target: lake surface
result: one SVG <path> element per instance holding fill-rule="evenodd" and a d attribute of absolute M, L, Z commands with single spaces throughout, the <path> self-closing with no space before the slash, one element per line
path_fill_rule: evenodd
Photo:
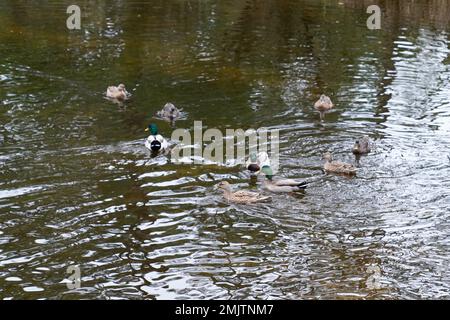
<path fill-rule="evenodd" d="M 23 1 L 3 0 L 0 4 L 0 299 L 450 299 L 450 49 L 449 28 L 450 5 L 443 1 L 383 1 L 382 29 L 371 31 L 366 27 L 367 7 L 363 1 L 268 0 L 264 1 L 79 1 L 82 11 L 82 30 L 68 31 L 66 9 L 73 1 Z M 187 116 L 175 125 L 192 131 L 194 120 L 202 121 L 205 128 L 267 128 L 280 130 L 280 176 L 315 180 L 303 194 L 275 196 L 272 203 L 250 206 L 228 204 L 214 186 L 224 179 L 237 188 L 259 189 L 242 166 L 173 164 L 166 156 L 152 158 L 143 146 L 147 124 L 157 122 L 163 135 L 170 137 L 173 128 L 167 123 L 151 118 L 168 100 L 183 108 Z M 360 170 L 354 179 L 322 173 L 322 153 L 331 150 L 337 159 L 357 164 Z M 107 85 L 125 83 L 134 97 L 124 106 L 118 106 L 103 98 Z M 374 151 L 357 162 L 351 152 L 354 141 L 366 134 L 376 143 Z M 330 96 L 337 107 L 321 121 L 312 106 L 322 92 Z M 82 280 L 80 289 L 67 289 L 68 266 L 80 265 Z"/>

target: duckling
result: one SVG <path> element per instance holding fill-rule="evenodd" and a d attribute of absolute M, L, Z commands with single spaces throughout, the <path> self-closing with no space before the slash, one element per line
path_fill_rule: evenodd
<path fill-rule="evenodd" d="M 356 141 L 352 151 L 355 155 L 358 155 L 370 153 L 371 150 L 370 139 L 368 136 L 365 136 L 360 139 L 361 140 Z"/>
<path fill-rule="evenodd" d="M 127 100 L 129 98 L 130 94 L 127 92 L 124 84 L 119 84 L 119 86 L 111 86 L 107 88 L 106 96 L 111 99 L 115 99 L 121 101 Z"/>
<path fill-rule="evenodd" d="M 168 147 L 168 143 L 165 138 L 164 138 L 158 133 L 158 129 L 156 125 L 157 124 L 152 124 L 144 131 L 149 131 L 151 135 L 146 139 L 145 143 L 145 147 L 151 151 L 154 152 L 164 152 Z"/>
<path fill-rule="evenodd" d="M 264 196 L 259 193 L 252 192 L 244 190 L 239 191 L 235 192 L 232 192 L 230 184 L 226 181 L 222 181 L 216 186 L 223 191 L 223 197 L 227 200 L 234 203 L 241 204 L 251 204 L 270 201 L 273 199 L 269 196 Z"/>
<path fill-rule="evenodd" d="M 355 175 L 357 171 L 356 167 L 350 164 L 342 162 L 337 161 L 333 161 L 331 153 L 328 152 L 324 154 L 323 159 L 325 160 L 324 169 L 327 172 L 342 174 L 351 175 Z"/>
<path fill-rule="evenodd" d="M 157 112 L 157 116 L 165 120 L 172 122 L 180 118 L 181 114 L 181 110 L 177 108 L 174 104 L 170 103 L 167 103 L 163 108 L 162 110 Z"/>
<path fill-rule="evenodd" d="M 263 184 L 263 188 L 268 191 L 275 193 L 289 193 L 301 191 L 307 189 L 308 182 L 304 182 L 293 179 L 281 179 L 273 180 L 273 169 L 269 166 L 265 166 L 260 170 L 265 174 L 265 178 Z"/>
<path fill-rule="evenodd" d="M 319 100 L 315 103 L 314 108 L 320 113 L 320 117 L 321 121 L 323 121 L 325 112 L 329 111 L 330 110 L 334 107 L 334 105 L 331 100 L 328 96 L 322 94 Z"/>

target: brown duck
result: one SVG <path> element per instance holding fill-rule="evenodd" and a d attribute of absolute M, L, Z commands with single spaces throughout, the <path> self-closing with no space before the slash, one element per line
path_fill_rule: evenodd
<path fill-rule="evenodd" d="M 337 161 L 333 161 L 331 153 L 328 152 L 324 154 L 323 159 L 325 160 L 324 169 L 327 172 L 331 173 L 335 173 L 349 175 L 355 175 L 357 171 L 356 167 L 350 164 L 342 162 Z"/>
<path fill-rule="evenodd" d="M 370 153 L 371 150 L 370 139 L 368 136 L 365 136 L 360 139 L 361 140 L 356 141 L 352 151 L 355 155 L 359 155 L 366 154 Z"/>
<path fill-rule="evenodd" d="M 323 120 L 325 112 L 329 111 L 330 110 L 334 107 L 334 105 L 329 97 L 325 95 L 321 95 L 320 99 L 315 103 L 314 107 L 320 114 L 320 119 Z"/>
<path fill-rule="evenodd" d="M 234 203 L 241 204 L 251 204 L 263 202 L 267 202 L 273 199 L 269 196 L 264 196 L 259 193 L 253 192 L 248 191 L 244 190 L 233 192 L 229 183 L 225 181 L 221 181 L 217 186 L 219 189 L 223 190 L 223 197 L 227 200 Z"/>

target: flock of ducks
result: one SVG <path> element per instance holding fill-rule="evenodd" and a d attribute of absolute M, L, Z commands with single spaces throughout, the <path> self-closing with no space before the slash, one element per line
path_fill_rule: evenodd
<path fill-rule="evenodd" d="M 274 176 L 269 156 L 266 152 L 260 152 L 259 154 L 251 153 L 246 163 L 246 168 L 250 171 L 253 176 L 263 176 L 262 189 L 265 191 L 276 194 L 283 193 L 293 193 L 305 190 L 308 186 L 309 182 L 292 179 L 279 178 Z M 271 201 L 273 197 L 257 192 L 242 190 L 233 192 L 231 185 L 227 181 L 222 181 L 215 188 L 223 191 L 223 196 L 227 201 L 239 204 L 253 204 Z M 169 144 L 165 138 L 158 132 L 158 128 L 156 124 L 150 124 L 146 130 L 150 134 L 145 141 L 145 147 L 153 153 L 164 153 L 169 149 Z M 326 173 L 332 173 L 353 176 L 357 174 L 357 168 L 351 164 L 334 160 L 331 153 L 328 152 L 323 155 L 324 162 L 323 169 Z M 156 116 L 161 119 L 173 123 L 181 117 L 181 110 L 171 103 L 167 103 L 162 110 L 157 112 Z M 122 102 L 130 98 L 131 95 L 127 92 L 125 85 L 121 84 L 118 86 L 111 86 L 107 88 L 106 97 L 116 101 Z M 325 113 L 331 110 L 335 106 L 327 95 L 321 95 L 320 99 L 314 104 L 314 108 L 319 112 L 321 121 L 324 120 Z M 369 137 L 365 136 L 355 142 L 352 152 L 356 155 L 363 155 L 371 152 L 371 143 Z"/>
<path fill-rule="evenodd" d="M 274 178 L 273 172 L 268 154 L 265 151 L 258 154 L 254 153 L 250 154 L 248 161 L 246 163 L 246 168 L 254 175 L 263 175 L 262 189 L 271 193 L 293 193 L 305 190 L 310 182 L 293 179 Z M 271 201 L 273 197 L 266 196 L 261 193 L 244 190 L 233 192 L 231 186 L 228 182 L 221 182 L 216 186 L 223 191 L 223 197 L 230 202 L 238 204 L 253 204 Z M 326 173 L 342 174 L 349 176 L 353 176 L 357 174 L 357 169 L 354 165 L 347 163 L 333 160 L 332 154 L 328 152 L 323 155 L 324 162 L 323 169 Z M 324 120 L 325 113 L 331 110 L 334 106 L 330 98 L 323 94 L 318 101 L 314 104 L 314 108 L 319 112 L 321 121 Z M 371 144 L 369 136 L 364 136 L 354 144 L 352 151 L 356 156 L 371 153 Z"/>
<path fill-rule="evenodd" d="M 160 134 L 158 128 L 156 124 L 151 124 L 144 130 L 150 134 L 145 141 L 145 147 L 153 153 L 155 154 L 160 153 L 165 153 L 168 151 L 169 145 L 168 141 Z M 106 91 L 106 97 L 116 103 L 122 103 L 129 99 L 131 95 L 126 89 L 125 84 L 120 84 L 117 86 L 109 86 Z M 176 106 L 171 103 L 167 103 L 162 110 L 157 112 L 156 115 L 159 119 L 165 120 L 173 124 L 177 120 L 181 117 L 182 110 L 177 108 Z"/>

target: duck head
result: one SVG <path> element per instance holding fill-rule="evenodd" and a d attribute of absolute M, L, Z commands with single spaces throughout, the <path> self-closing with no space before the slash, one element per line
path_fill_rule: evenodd
<path fill-rule="evenodd" d="M 329 152 L 328 152 L 323 155 L 323 159 L 328 162 L 331 162 L 332 160 L 332 154 Z"/>
<path fill-rule="evenodd" d="M 358 154 L 361 153 L 361 146 L 359 141 L 356 141 L 353 148 L 353 152 L 354 154 Z"/>
<path fill-rule="evenodd" d="M 226 181 L 224 181 L 220 182 L 220 183 L 216 185 L 216 189 L 220 189 L 227 192 L 231 192 L 231 188 L 230 184 Z"/>
<path fill-rule="evenodd" d="M 154 136 L 158 135 L 158 128 L 156 124 L 150 124 L 145 130 L 146 132 L 150 132 L 150 134 Z"/>

